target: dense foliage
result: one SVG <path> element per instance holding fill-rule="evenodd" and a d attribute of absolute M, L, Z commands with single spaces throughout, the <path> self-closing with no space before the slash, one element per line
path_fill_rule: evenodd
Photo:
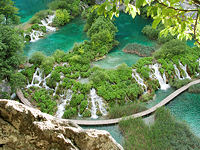
<path fill-rule="evenodd" d="M 57 10 L 56 11 L 55 15 L 56 15 L 53 21 L 53 24 L 56 26 L 62 26 L 69 22 L 70 20 L 70 15 L 66 9 L 61 10 L 61 9 Z"/>
<path fill-rule="evenodd" d="M 9 80 L 11 75 L 19 66 L 22 63 L 23 59 L 23 51 L 22 51 L 24 44 L 23 38 L 18 30 L 10 26 L 4 25 L 0 25 L 0 64 L 0 79 L 2 80 L 6 78 Z"/>
<path fill-rule="evenodd" d="M 18 24 L 19 22 L 19 16 L 17 16 L 18 12 L 18 9 L 14 6 L 14 2 L 11 0 L 1 0 L 0 3 L 0 24 L 7 24 L 5 25 L 12 24 Z"/>
<path fill-rule="evenodd" d="M 200 139 L 193 135 L 187 125 L 184 124 L 175 120 L 170 113 L 169 110 L 164 110 L 166 109 L 162 108 L 156 111 L 154 124 L 150 125 L 152 126 L 147 126 L 141 118 L 137 119 L 132 119 L 124 120 L 119 123 L 120 129 L 122 132 L 125 138 L 124 147 L 126 150 L 135 150 L 139 149 L 150 150 L 156 150 L 160 149 L 164 150 L 175 149 L 200 149 Z"/>

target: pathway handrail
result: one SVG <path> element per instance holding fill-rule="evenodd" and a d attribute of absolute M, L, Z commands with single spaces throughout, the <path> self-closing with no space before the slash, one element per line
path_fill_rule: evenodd
<path fill-rule="evenodd" d="M 191 86 L 200 83 L 200 79 L 193 81 L 186 85 L 182 87 L 175 91 L 160 102 L 154 106 L 150 108 L 147 110 L 134 114 L 131 115 L 124 118 L 109 119 L 105 120 L 81 120 L 69 119 L 65 119 L 71 121 L 79 125 L 91 126 L 103 125 L 110 125 L 119 123 L 122 119 L 132 118 L 136 118 L 146 116 L 154 112 L 159 108 L 165 105 L 171 101 L 176 97 L 186 90 Z M 21 101 L 26 105 L 22 99 Z M 23 94 L 22 91 L 21 93 Z"/>

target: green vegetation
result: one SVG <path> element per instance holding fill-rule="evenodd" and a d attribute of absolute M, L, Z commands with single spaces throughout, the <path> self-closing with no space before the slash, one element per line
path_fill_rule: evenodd
<path fill-rule="evenodd" d="M 140 9 L 143 9 L 146 5 L 149 8 L 145 10 L 148 17 L 151 16 L 154 20 L 151 26 L 155 29 L 161 22 L 164 24 L 164 27 L 160 34 L 165 36 L 166 37 L 169 33 L 173 36 L 177 35 L 177 38 L 182 40 L 184 39 L 188 40 L 188 39 L 192 40 L 193 37 L 196 41 L 196 45 L 197 43 L 199 46 L 200 34 L 199 29 L 197 26 L 200 19 L 198 16 L 200 13 L 198 6 L 197 8 L 192 7 L 192 6 L 200 4 L 200 2 L 195 0 L 189 0 L 187 5 L 189 5 L 189 7 L 184 9 L 179 0 L 170 0 L 166 1 L 160 0 L 151 0 L 153 1 L 145 0 L 137 0 L 133 4 L 131 0 L 123 0 L 125 1 L 117 0 L 114 1 L 106 0 L 100 5 L 95 7 L 97 10 L 99 14 L 103 14 L 109 17 L 109 18 L 113 18 L 113 16 L 119 16 L 120 10 L 119 12 L 120 7 L 117 6 L 122 5 L 123 5 L 126 13 L 129 13 L 134 19 L 137 14 L 140 14 Z M 188 12 L 191 14 L 198 14 L 197 16 L 191 15 L 188 14 Z M 191 24 L 194 24 L 194 30 L 191 26 Z M 185 0 L 181 2 L 184 4 Z M 195 19 L 195 24 L 194 22 Z"/>
<path fill-rule="evenodd" d="M 188 90 L 188 92 L 193 93 L 200 93 L 200 84 L 196 84 L 191 86 L 190 86 Z"/>
<path fill-rule="evenodd" d="M 56 26 L 62 26 L 69 22 L 70 20 L 70 15 L 66 9 L 60 10 L 62 9 L 56 10 L 56 14 L 55 12 L 56 15 L 53 21 L 53 24 Z"/>
<path fill-rule="evenodd" d="M 41 20 L 44 19 L 48 17 L 48 15 L 52 15 L 53 13 L 53 11 L 51 10 L 42 10 L 38 12 L 30 19 L 30 23 L 33 24 L 37 24 L 41 23 Z"/>
<path fill-rule="evenodd" d="M 160 50 L 159 50 L 154 53 L 154 57 L 157 59 L 162 59 L 160 58 L 167 59 L 171 59 L 172 57 L 185 54 L 187 51 L 187 47 L 186 42 L 181 41 L 176 39 L 175 39 L 173 40 L 172 40 L 168 42 L 167 42 L 162 46 Z"/>
<path fill-rule="evenodd" d="M 19 65 L 23 63 L 23 50 L 24 42 L 22 37 L 20 31 L 10 26 L 0 24 L 0 63 L 0 80 L 7 79 L 9 82 L 11 74 L 13 74 L 15 70 L 19 68 Z"/>
<path fill-rule="evenodd" d="M 80 14 L 80 8 L 79 3 L 80 5 L 80 0 L 72 0 L 74 1 L 70 0 L 55 0 L 49 4 L 49 8 L 53 10 L 64 9 L 68 11 L 72 16 L 78 16 L 76 15 Z"/>
<path fill-rule="evenodd" d="M 145 57 L 151 56 L 151 54 L 155 51 L 155 47 L 151 46 L 144 46 L 140 44 L 134 43 L 130 44 L 127 44 L 123 49 L 123 51 L 127 53 L 136 54 L 140 56 Z"/>
<path fill-rule="evenodd" d="M 33 95 L 32 97 L 34 101 L 35 100 L 37 103 L 37 105 L 42 112 L 47 113 L 53 115 L 55 114 L 53 113 L 55 113 L 57 109 L 57 105 L 56 101 L 52 100 L 52 98 L 49 94 L 47 90 L 41 88 L 41 89 L 36 90 Z"/>
<path fill-rule="evenodd" d="M 17 73 L 11 74 L 10 79 L 10 84 L 12 88 L 12 90 L 16 90 L 18 88 L 23 88 L 26 84 L 26 78 L 22 73 L 18 72 Z"/>
<path fill-rule="evenodd" d="M 20 20 L 19 17 L 18 15 L 17 17 L 18 11 L 18 9 L 14 6 L 14 2 L 11 0 L 1 0 L 0 3 L 0 24 L 7 24 L 5 25 L 14 24 L 18 24 Z"/>
<path fill-rule="evenodd" d="M 140 105 L 142 104 L 132 103 L 128 103 L 124 105 L 114 105 L 110 108 L 108 116 L 108 118 L 112 119 L 115 118 L 125 117 L 130 115 L 135 114 L 139 112 L 141 112 L 147 109 L 145 108 L 147 107 Z"/>
<path fill-rule="evenodd" d="M 145 124 L 141 118 L 137 119 L 132 119 L 122 120 L 119 124 L 120 129 L 122 132 L 125 138 L 124 146 L 125 150 L 135 150 L 139 149 L 148 150 L 158 150 L 163 149 L 161 150 L 178 149 L 200 149 L 200 139 L 193 135 L 190 130 L 188 126 L 183 123 L 179 122 L 176 121 L 172 116 L 169 111 L 170 110 L 166 110 L 164 108 L 158 109 L 155 114 L 155 120 L 154 124 L 150 126 L 150 127 Z"/>
<path fill-rule="evenodd" d="M 191 82 L 191 80 L 189 79 L 185 79 L 181 80 L 176 80 L 170 85 L 173 87 L 177 89 L 178 89 L 187 84 Z"/>

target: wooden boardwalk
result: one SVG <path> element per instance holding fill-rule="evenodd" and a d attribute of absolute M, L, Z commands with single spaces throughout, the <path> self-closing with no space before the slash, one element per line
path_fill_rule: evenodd
<path fill-rule="evenodd" d="M 193 81 L 186 85 L 175 91 L 164 99 L 161 102 L 154 106 L 149 109 L 142 112 L 138 113 L 128 116 L 125 118 L 120 118 L 104 120 L 80 120 L 66 119 L 73 122 L 79 125 L 91 126 L 94 125 L 107 125 L 116 124 L 123 119 L 130 118 L 136 118 L 146 116 L 154 112 L 159 108 L 165 105 L 171 101 L 176 97 L 189 88 L 191 86 L 200 83 L 200 79 L 198 80 Z M 27 99 L 22 96 L 23 94 L 22 92 L 18 91 L 17 94 L 19 98 L 24 104 L 28 106 L 33 107 Z"/>
<path fill-rule="evenodd" d="M 17 89 L 16 93 L 18 97 L 24 105 L 31 107 L 33 107 L 33 106 L 24 96 L 21 90 L 19 89 Z"/>
<path fill-rule="evenodd" d="M 165 105 L 171 101 L 176 97 L 186 90 L 192 85 L 194 85 L 200 83 L 200 80 L 196 80 L 194 81 L 193 81 L 177 90 L 164 99 L 159 103 L 156 105 L 145 111 L 128 116 L 126 118 L 136 118 L 146 116 L 154 112 L 159 108 Z M 116 124 L 123 119 L 125 118 L 116 118 L 117 119 L 100 120 L 76 120 L 68 119 L 71 121 L 77 124 L 82 125 L 107 125 Z"/>

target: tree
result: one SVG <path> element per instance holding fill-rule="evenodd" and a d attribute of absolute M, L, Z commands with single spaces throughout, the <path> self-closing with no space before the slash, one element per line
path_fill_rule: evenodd
<path fill-rule="evenodd" d="M 22 51 L 24 44 L 23 38 L 20 34 L 19 31 L 14 28 L 10 26 L 4 25 L 0 25 L 0 64 L 0 78 L 1 80 L 6 78 L 9 79 L 11 74 L 17 69 L 22 62 L 23 58 L 23 51 Z"/>
<path fill-rule="evenodd" d="M 167 36 L 169 32 L 172 36 L 176 35 L 178 39 L 186 39 L 186 40 L 194 38 L 196 40 L 196 44 L 200 45 L 200 16 L 199 18 L 200 12 L 200 1 L 198 0 L 186 0 L 188 1 L 182 0 L 136 0 L 135 3 L 130 0 L 106 0 L 103 4 L 95 6 L 94 9 L 98 8 L 98 13 L 102 14 L 103 13 L 111 18 L 115 15 L 115 16 L 119 16 L 119 11 L 120 5 L 124 5 L 125 7 L 125 12 L 129 13 L 133 18 L 138 14 L 140 14 L 140 8 L 149 5 L 147 11 L 147 15 L 152 17 L 154 20 L 152 25 L 154 29 L 155 28 L 156 28 L 159 23 L 160 23 L 164 24 L 165 28 L 160 32 L 160 35 L 164 35 Z"/>
<path fill-rule="evenodd" d="M 18 9 L 14 6 L 14 2 L 11 0 L 1 0 L 0 3 L 0 15 L 4 15 L 5 19 L 5 24 L 18 24 L 19 22 L 19 16 L 17 16 L 18 12 Z"/>

